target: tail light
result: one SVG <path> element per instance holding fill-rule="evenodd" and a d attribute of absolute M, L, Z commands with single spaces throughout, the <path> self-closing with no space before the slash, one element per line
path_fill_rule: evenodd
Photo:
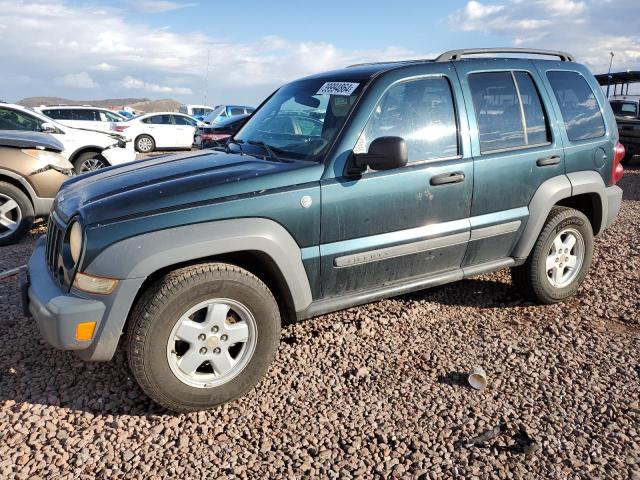
<path fill-rule="evenodd" d="M 625 149 L 624 145 L 619 142 L 617 142 L 614 148 L 613 164 L 612 169 L 612 173 L 611 178 L 612 184 L 616 184 L 624 175 L 624 169 L 621 163 L 625 156 Z"/>
<path fill-rule="evenodd" d="M 114 130 L 117 132 L 122 132 L 126 130 L 130 126 L 122 125 L 113 125 L 112 128 Z"/>

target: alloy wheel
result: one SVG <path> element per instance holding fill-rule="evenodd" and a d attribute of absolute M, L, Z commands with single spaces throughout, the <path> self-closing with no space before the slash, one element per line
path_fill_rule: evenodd
<path fill-rule="evenodd" d="M 571 228 L 567 228 L 558 233 L 554 239 L 547 254 L 546 263 L 547 280 L 556 288 L 563 288 L 570 284 L 580 272 L 584 260 L 585 250 L 585 246 L 583 237 L 581 233 L 575 229 Z"/>
<path fill-rule="evenodd" d="M 0 237 L 8 236 L 17 230 L 22 220 L 22 212 L 17 202 L 12 198 L 7 195 L 0 193 Z"/>
<path fill-rule="evenodd" d="M 257 340 L 257 328 L 255 319 L 247 307 L 231 299 L 211 299 L 197 304 L 180 317 L 170 333 L 167 345 L 167 360 L 172 371 L 179 380 L 188 385 L 201 388 L 209 388 L 219 386 L 233 379 L 244 369 L 251 359 L 255 351 Z"/>

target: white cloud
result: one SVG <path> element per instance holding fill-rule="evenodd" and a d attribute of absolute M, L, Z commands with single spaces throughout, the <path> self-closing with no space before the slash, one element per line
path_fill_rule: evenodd
<path fill-rule="evenodd" d="M 56 78 L 57 82 L 63 85 L 74 88 L 87 89 L 93 89 L 99 87 L 99 84 L 95 82 L 87 72 L 81 72 L 79 73 L 71 74 L 67 74 L 57 79 Z"/>
<path fill-rule="evenodd" d="M 585 63 L 596 73 L 607 72 L 609 58 L 609 52 L 613 50 L 616 54 L 613 70 L 624 68 L 640 68 L 640 38 L 637 33 L 637 0 L 619 0 L 608 2 L 597 0 L 576 1 L 572 0 L 509 0 L 498 3 L 484 3 L 475 0 L 471 0 L 463 7 L 448 17 L 449 24 L 454 28 L 466 31 L 477 31 L 492 35 L 498 35 L 510 38 L 513 44 L 522 47 L 543 48 L 567 51 L 575 54 L 578 61 Z"/>
<path fill-rule="evenodd" d="M 133 21 L 124 11 L 110 7 L 74 6 L 62 0 L 34 0 L 28 1 L 0 0 L 0 23 L 8 27 L 1 31 L 3 64 L 12 65 L 12 69 L 34 78 L 34 85 L 16 90 L 15 97 L 35 95 L 64 95 L 63 83 L 47 82 L 49 78 L 63 78 L 71 73 L 90 71 L 95 83 L 101 85 L 101 96 L 120 96 L 123 89 L 143 91 L 158 95 L 174 95 L 185 101 L 202 101 L 206 84 L 208 101 L 220 103 L 232 102 L 257 103 L 283 83 L 312 73 L 360 62 L 402 58 L 427 57 L 426 52 L 417 53 L 393 47 L 379 50 L 357 50 L 341 49 L 328 42 L 295 42 L 279 36 L 268 35 L 257 41 L 233 43 L 196 32 L 179 34 L 140 23 L 137 15 Z M 208 51 L 210 55 L 209 80 L 205 82 Z"/>
<path fill-rule="evenodd" d="M 192 89 L 185 87 L 177 87 L 161 86 L 153 83 L 149 83 L 131 76 L 128 76 L 122 79 L 121 84 L 125 89 L 129 89 L 149 92 L 154 93 L 185 95 L 192 94 Z"/>
<path fill-rule="evenodd" d="M 196 6 L 198 3 L 180 3 L 172 1 L 162 0 L 134 0 L 129 2 L 134 10 L 147 13 L 158 13 Z"/>
<path fill-rule="evenodd" d="M 100 71 L 107 72 L 113 71 L 117 69 L 115 66 L 105 62 L 103 62 L 98 64 L 91 67 L 92 70 L 96 70 Z"/>

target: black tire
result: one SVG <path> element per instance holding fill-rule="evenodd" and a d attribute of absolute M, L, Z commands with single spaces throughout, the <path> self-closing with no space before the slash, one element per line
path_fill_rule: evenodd
<path fill-rule="evenodd" d="M 0 182 L 0 246 L 12 244 L 20 240 L 31 227 L 34 220 L 34 211 L 33 206 L 29 198 L 19 189 L 13 185 L 5 182 Z M 17 222 L 17 226 L 10 228 L 2 224 L 3 221 L 8 221 Z M 7 206 L 9 202 L 16 206 L 5 212 L 2 205 Z"/>
<path fill-rule="evenodd" d="M 85 152 L 76 157 L 73 163 L 76 174 L 79 175 L 100 169 L 109 166 L 108 162 L 97 152 Z"/>
<path fill-rule="evenodd" d="M 147 135 L 141 135 L 136 138 L 135 143 L 135 148 L 137 152 L 142 153 L 149 153 L 155 151 L 155 141 L 151 136 Z"/>
<path fill-rule="evenodd" d="M 591 224 L 584 214 L 574 209 L 565 207 L 554 207 L 551 211 L 537 240 L 529 256 L 524 264 L 511 269 L 512 280 L 515 287 L 534 300 L 546 304 L 551 304 L 559 302 L 575 294 L 579 288 L 587 274 L 591 264 L 593 252 L 593 233 Z M 584 253 L 582 261 L 569 283 L 560 288 L 555 286 L 550 282 L 546 268 L 546 260 L 555 238 L 566 229 L 572 229 L 580 234 L 583 241 Z"/>
<path fill-rule="evenodd" d="M 270 291 L 262 281 L 248 271 L 232 265 L 220 263 L 206 263 L 179 269 L 166 275 L 151 286 L 139 299 L 129 320 L 127 350 L 130 369 L 144 392 L 157 403 L 175 412 L 186 412 L 208 409 L 237 398 L 256 385 L 267 371 L 278 349 L 281 325 L 277 303 Z M 171 332 L 182 315 L 196 305 L 211 298 L 230 299 L 246 306 L 255 319 L 257 334 L 255 350 L 245 367 L 233 378 L 219 386 L 200 388 L 186 384 L 175 375 L 169 364 L 167 346 Z"/>

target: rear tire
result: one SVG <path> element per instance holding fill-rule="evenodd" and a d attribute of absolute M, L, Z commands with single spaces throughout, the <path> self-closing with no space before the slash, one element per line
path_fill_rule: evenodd
<path fill-rule="evenodd" d="M 586 216 L 577 210 L 565 207 L 553 207 L 539 236 L 525 264 L 511 269 L 512 281 L 517 288 L 535 301 L 547 304 L 557 303 L 575 294 L 586 276 L 592 261 L 593 249 L 593 234 L 592 227 Z"/>
<path fill-rule="evenodd" d="M 179 269 L 166 275 L 150 287 L 137 302 L 129 322 L 127 351 L 130 369 L 144 392 L 155 402 L 177 413 L 208 409 L 237 398 L 256 385 L 266 372 L 278 348 L 281 324 L 279 311 L 275 299 L 264 283 L 248 271 L 232 265 L 219 263 L 207 263 Z"/>
<path fill-rule="evenodd" d="M 34 211 L 32 203 L 26 195 L 19 189 L 13 185 L 4 182 L 0 182 L 0 245 L 8 245 L 17 242 L 32 226 L 34 219 Z"/>
<path fill-rule="evenodd" d="M 149 153 L 155 151 L 155 141 L 151 136 L 147 135 L 141 135 L 136 138 L 135 143 L 135 149 L 140 153 Z"/>

